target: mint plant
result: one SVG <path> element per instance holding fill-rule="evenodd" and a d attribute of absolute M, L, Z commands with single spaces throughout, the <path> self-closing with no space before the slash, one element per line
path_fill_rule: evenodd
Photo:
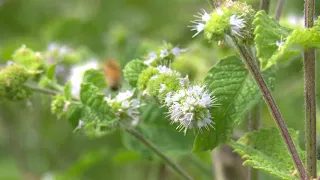
<path fill-rule="evenodd" d="M 51 111 L 59 119 L 66 119 L 73 127 L 73 132 L 96 138 L 120 131 L 123 136 L 123 144 L 127 147 L 151 157 L 156 155 L 184 179 L 196 179 L 174 161 L 167 154 L 179 155 L 193 152 L 210 151 L 223 144 L 227 144 L 243 157 L 244 161 L 243 165 L 266 172 L 282 179 L 318 179 L 316 149 L 316 106 L 315 61 L 316 49 L 320 47 L 320 20 L 314 21 L 314 0 L 305 0 L 305 22 L 306 28 L 302 29 L 286 27 L 278 22 L 284 2 L 280 0 L 275 19 L 268 15 L 270 1 L 262 0 L 259 12 L 255 10 L 249 5 L 239 1 L 227 0 L 220 4 L 215 2 L 215 8 L 210 12 L 203 9 L 195 17 L 190 28 L 194 33 L 192 38 L 198 38 L 203 33 L 205 39 L 212 44 L 218 44 L 218 48 L 230 47 L 231 51 L 228 56 L 219 60 L 207 73 L 204 79 L 194 81 L 189 75 L 174 68 L 174 63 L 191 49 L 173 45 L 166 42 L 141 56 L 135 57 L 123 67 L 123 75 L 126 85 L 119 91 L 113 92 L 109 89 L 104 73 L 100 70 L 101 64 L 84 49 L 73 49 L 63 45 L 51 44 L 44 52 L 35 52 L 24 45 L 15 51 L 10 62 L 0 71 L 0 94 L 2 103 L 9 101 L 26 101 L 34 94 L 38 93 L 52 95 Z M 299 57 L 302 52 L 304 61 L 306 129 L 305 151 L 299 147 L 297 131 L 288 128 L 271 91 L 275 88 L 276 73 L 281 70 L 283 64 L 291 63 L 293 58 Z M 263 98 L 278 128 L 265 128 L 253 127 L 241 137 L 231 138 L 236 127 L 243 122 L 248 113 L 257 114 L 255 118 L 250 119 L 251 123 L 260 123 L 259 110 Z"/>

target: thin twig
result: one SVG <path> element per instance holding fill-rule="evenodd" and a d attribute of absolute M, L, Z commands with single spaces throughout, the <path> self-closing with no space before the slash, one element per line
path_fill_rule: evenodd
<path fill-rule="evenodd" d="M 305 99 L 305 126 L 306 124 L 305 130 L 306 132 L 305 137 L 306 145 L 305 143 L 306 155 L 306 170 L 308 175 L 311 179 L 317 177 L 317 168 L 316 131 L 316 83 L 315 78 L 316 80 L 315 58 L 316 54 L 315 49 L 311 48 L 312 49 L 305 49 L 304 54 L 304 77 Z M 314 24 L 315 0 L 305 0 L 304 10 L 305 14 L 305 28 L 312 28 Z"/>
<path fill-rule="evenodd" d="M 280 131 L 286 145 L 289 150 L 292 157 L 293 162 L 299 173 L 299 176 L 303 179 L 305 179 L 306 175 L 306 173 L 296 148 L 289 133 L 288 129 L 282 116 L 275 102 L 267 85 L 266 84 L 258 67 L 251 56 L 246 46 L 241 45 L 234 41 L 239 52 L 247 66 L 253 77 L 255 81 L 259 87 L 268 106 L 277 125 Z"/>
<path fill-rule="evenodd" d="M 278 22 L 283 11 L 285 0 L 278 0 L 278 2 L 276 10 L 275 18 Z"/>
<path fill-rule="evenodd" d="M 270 4 L 270 0 L 261 0 L 260 3 L 260 10 L 264 10 L 268 15 L 269 12 Z"/>
<path fill-rule="evenodd" d="M 166 155 L 162 152 L 161 151 L 160 149 L 141 134 L 135 130 L 131 128 L 125 128 L 126 132 L 132 135 L 137 138 L 140 142 L 144 144 L 151 150 L 164 160 L 171 168 L 185 179 L 192 180 L 193 178 L 186 173 L 180 166 L 173 161 Z M 60 92 L 47 89 L 34 86 L 27 84 L 25 84 L 25 87 L 27 87 L 34 91 L 49 95 L 54 96 L 58 94 L 60 94 Z M 79 101 L 79 99 L 77 98 L 73 98 L 74 101 Z"/>
<path fill-rule="evenodd" d="M 249 130 L 251 131 L 258 130 L 260 128 L 261 114 L 261 107 L 262 103 L 261 102 L 257 102 L 259 103 L 250 111 L 248 115 L 249 123 Z M 248 180 L 258 180 L 259 178 L 259 171 L 257 169 L 250 167 L 248 167 Z"/>
<path fill-rule="evenodd" d="M 190 179 L 194 179 L 186 173 L 181 167 L 174 162 L 162 152 L 151 142 L 138 132 L 135 130 L 131 128 L 126 128 L 126 132 L 127 132 L 135 137 L 141 142 L 144 144 L 150 149 L 163 159 L 171 168 L 185 179 L 192 180 Z"/>

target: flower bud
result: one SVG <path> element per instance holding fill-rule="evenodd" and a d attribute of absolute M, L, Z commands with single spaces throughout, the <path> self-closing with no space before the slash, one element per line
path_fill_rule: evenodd
<path fill-rule="evenodd" d="M 13 57 L 14 62 L 24 66 L 30 70 L 35 70 L 33 71 L 39 70 L 43 70 L 45 67 L 44 61 L 42 56 L 39 52 L 35 52 L 24 45 L 22 47 L 15 51 L 12 57 Z"/>
<path fill-rule="evenodd" d="M 34 75 L 34 74 L 28 71 L 23 67 L 19 65 L 15 64 L 8 66 L 0 71 L 0 97 L 9 99 L 10 100 L 19 100 L 28 99 L 31 94 L 31 91 L 26 87 L 24 87 L 24 84 L 28 79 L 29 78 Z"/>

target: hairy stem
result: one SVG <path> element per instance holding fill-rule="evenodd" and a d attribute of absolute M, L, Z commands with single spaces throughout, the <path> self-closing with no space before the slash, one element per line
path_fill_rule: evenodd
<path fill-rule="evenodd" d="M 278 2 L 276 10 L 275 18 L 278 22 L 280 18 L 284 7 L 285 0 L 278 0 Z"/>
<path fill-rule="evenodd" d="M 306 178 L 306 173 L 303 166 L 302 162 L 299 156 L 296 148 L 288 131 L 288 129 L 276 103 L 275 102 L 268 87 L 265 82 L 259 69 L 252 57 L 250 55 L 249 51 L 247 47 L 243 45 L 237 44 L 237 41 L 234 41 L 239 52 L 247 66 L 255 81 L 259 87 L 264 99 L 267 104 L 276 123 L 281 133 L 283 139 L 289 151 L 295 166 L 297 169 L 301 178 L 304 179 Z"/>
<path fill-rule="evenodd" d="M 162 152 L 151 142 L 147 139 L 141 134 L 135 130 L 131 128 L 126 128 L 126 132 L 127 132 L 135 137 L 141 142 L 154 152 L 166 162 L 171 168 L 185 179 L 192 180 L 190 179 L 194 179 L 186 173 L 181 167 L 174 162 L 167 156 Z"/>
<path fill-rule="evenodd" d="M 316 65 L 315 60 L 316 54 L 315 49 L 305 49 L 304 54 L 304 78 L 305 100 L 305 125 L 306 125 L 305 129 L 306 133 L 305 132 L 305 137 L 306 145 L 305 143 L 306 155 L 306 170 L 310 178 L 314 178 L 317 177 L 317 167 L 316 132 L 316 85 L 315 81 L 316 77 L 315 67 Z M 315 0 L 305 0 L 305 6 L 304 4 L 305 12 L 305 28 L 313 28 L 314 22 Z"/>
<path fill-rule="evenodd" d="M 260 3 L 260 10 L 263 10 L 268 14 L 270 6 L 270 0 L 261 0 Z"/>
<path fill-rule="evenodd" d="M 135 130 L 131 128 L 125 128 L 126 132 L 132 135 L 137 138 L 140 142 L 144 144 L 151 150 L 155 153 L 161 158 L 178 174 L 185 179 L 192 180 L 193 178 L 186 173 L 180 166 L 173 161 L 166 155 L 157 147 L 145 137 L 141 134 Z M 34 86 L 27 84 L 23 85 L 36 92 L 49 95 L 54 96 L 60 93 L 59 91 L 55 91 L 47 89 Z M 76 101 L 81 101 L 77 98 L 74 98 L 73 96 L 73 100 Z"/>

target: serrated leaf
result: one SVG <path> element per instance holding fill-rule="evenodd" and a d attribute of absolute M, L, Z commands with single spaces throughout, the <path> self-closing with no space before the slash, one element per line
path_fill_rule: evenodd
<path fill-rule="evenodd" d="M 64 95 L 66 99 L 66 100 L 71 101 L 72 99 L 72 86 L 71 82 L 69 82 L 65 85 L 64 90 Z"/>
<path fill-rule="evenodd" d="M 58 64 L 53 64 L 49 66 L 47 70 L 46 75 L 48 79 L 53 80 L 54 79 L 56 66 Z"/>
<path fill-rule="evenodd" d="M 97 70 L 93 69 L 91 69 L 87 70 L 84 74 L 83 79 L 83 83 L 88 83 L 92 84 L 97 87 L 101 90 L 107 87 L 106 81 L 103 73 Z"/>
<path fill-rule="evenodd" d="M 194 152 L 199 151 L 211 150 L 220 144 L 226 142 L 229 136 L 232 134 L 234 126 L 240 123 L 245 113 L 251 109 L 261 98 L 260 92 L 258 87 L 246 68 L 244 63 L 239 58 L 232 56 L 221 60 L 209 71 L 208 75 L 205 79 L 208 89 L 211 90 L 216 97 L 220 105 L 217 107 L 212 107 L 210 111 L 212 119 L 215 123 L 215 129 L 211 129 L 198 134 L 195 141 L 193 150 Z M 263 73 L 265 79 L 271 88 L 272 89 L 274 85 L 275 77 L 274 69 L 271 68 Z"/>
<path fill-rule="evenodd" d="M 148 67 L 148 66 L 143 63 L 143 61 L 139 60 L 132 60 L 126 65 L 123 71 L 124 73 L 124 77 L 127 82 L 133 87 L 137 87 L 137 83 L 139 78 L 140 73 L 145 69 Z"/>
<path fill-rule="evenodd" d="M 258 131 L 247 133 L 244 137 L 240 138 L 237 142 L 231 140 L 230 144 L 235 150 L 235 152 L 239 153 L 245 160 L 243 164 L 258 169 L 262 170 L 286 180 L 295 180 L 299 178 L 295 172 L 295 167 L 293 163 L 292 159 L 282 138 L 279 131 L 275 128 L 268 129 L 261 129 Z M 289 131 L 300 156 L 304 159 L 305 154 L 298 146 L 298 132 L 291 129 Z"/>
<path fill-rule="evenodd" d="M 184 134 L 177 131 L 175 126 L 171 125 L 169 120 L 165 114 L 168 111 L 160 105 L 155 102 L 157 101 L 152 101 L 144 106 L 144 109 L 141 115 L 141 124 L 135 129 L 138 131 L 157 146 L 162 151 L 167 154 L 176 156 L 181 155 L 187 154 L 191 152 L 193 143 L 194 137 L 193 133 L 189 133 L 185 136 Z M 151 157 L 156 157 L 152 151 L 143 144 L 129 134 L 125 133 L 123 136 L 123 142 L 125 146 L 129 149 L 134 151 L 144 156 Z"/>
<path fill-rule="evenodd" d="M 175 128 L 168 125 L 147 125 L 143 124 L 136 128 L 136 130 L 153 143 L 163 152 L 167 154 L 176 156 L 190 153 L 192 149 L 192 143 L 194 138 L 192 134 L 187 134 L 186 136 L 182 133 L 178 132 Z M 123 136 L 123 141 L 125 146 L 129 149 L 135 151 L 144 156 L 154 157 L 154 153 L 148 148 L 134 137 L 126 133 Z"/>
<path fill-rule="evenodd" d="M 254 33 L 255 37 L 255 44 L 257 52 L 257 56 L 259 60 L 262 69 L 266 69 L 277 63 L 278 60 L 280 60 L 279 57 L 270 58 L 278 51 L 280 43 L 289 36 L 291 30 L 287 28 L 282 26 L 273 18 L 269 16 L 264 11 L 260 11 L 255 15 L 255 19 L 253 23 L 255 27 Z M 294 57 L 300 54 L 296 51 L 289 50 L 284 55 L 283 53 L 281 61 L 285 61 Z M 278 45 L 277 44 L 278 41 Z"/>
<path fill-rule="evenodd" d="M 99 89 L 95 86 L 91 84 L 85 84 L 81 84 L 80 97 L 81 103 L 77 102 L 71 104 L 69 109 L 67 113 L 67 117 L 70 123 L 77 129 L 82 131 L 89 136 L 101 136 L 107 133 L 112 132 L 118 128 L 119 124 L 118 117 L 114 113 L 111 108 L 104 99 L 104 95 L 99 93 Z M 85 127 L 78 128 L 80 119 L 83 123 Z"/>

